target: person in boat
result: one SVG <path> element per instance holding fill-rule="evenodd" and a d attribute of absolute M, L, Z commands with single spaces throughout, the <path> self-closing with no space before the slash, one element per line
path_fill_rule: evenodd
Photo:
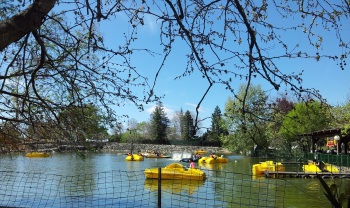
<path fill-rule="evenodd" d="M 322 172 L 327 172 L 329 171 L 325 169 L 325 165 L 323 161 L 319 160 L 318 162 L 318 166 Z"/>
<path fill-rule="evenodd" d="M 154 150 L 153 149 L 153 154 L 156 156 L 160 156 L 160 153 L 158 151 Z"/>
<path fill-rule="evenodd" d="M 131 160 L 134 160 L 134 158 L 133 154 L 129 152 L 128 155 L 129 156 L 131 156 Z"/>
<path fill-rule="evenodd" d="M 189 160 L 190 164 L 190 168 L 195 168 L 195 164 L 191 158 Z"/>
<path fill-rule="evenodd" d="M 198 153 L 195 154 L 195 159 L 197 160 L 201 158 L 201 155 Z"/>
<path fill-rule="evenodd" d="M 325 169 L 325 165 L 323 161 L 315 159 L 314 161 L 313 161 L 315 165 L 319 167 L 319 169 L 323 172 L 329 172 Z"/>

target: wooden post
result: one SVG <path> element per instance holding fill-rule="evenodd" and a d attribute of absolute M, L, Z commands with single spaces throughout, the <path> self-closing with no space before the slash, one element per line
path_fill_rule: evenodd
<path fill-rule="evenodd" d="M 158 171 L 158 208 L 161 208 L 161 169 L 159 166 Z"/>

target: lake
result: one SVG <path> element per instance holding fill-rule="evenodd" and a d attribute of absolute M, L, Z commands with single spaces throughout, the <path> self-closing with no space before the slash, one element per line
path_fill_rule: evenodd
<path fill-rule="evenodd" d="M 84 159 L 75 153 L 54 153 L 48 158 L 27 158 L 22 155 L 1 155 L 0 166 L 0 193 L 2 199 L 0 206 L 19 207 L 158 207 L 158 185 L 156 180 L 145 179 L 143 170 L 152 167 L 164 167 L 172 163 L 177 162 L 183 157 L 189 157 L 191 153 L 172 153 L 170 159 L 155 159 L 147 158 L 143 161 L 125 161 L 125 155 L 114 152 L 108 153 L 87 153 Z M 207 179 L 201 182 L 187 181 L 175 181 L 171 180 L 162 182 L 162 194 L 160 198 L 162 207 L 287 207 L 291 208 L 322 207 L 331 207 L 317 179 L 288 178 L 282 179 L 268 179 L 261 177 L 256 179 L 251 177 L 251 166 L 259 161 L 257 159 L 238 155 L 224 155 L 229 159 L 229 163 L 225 164 L 201 165 L 196 163 L 196 166 L 206 172 Z M 291 170 L 296 170 L 301 167 L 295 165 L 287 168 Z M 188 166 L 188 162 L 183 164 Z"/>

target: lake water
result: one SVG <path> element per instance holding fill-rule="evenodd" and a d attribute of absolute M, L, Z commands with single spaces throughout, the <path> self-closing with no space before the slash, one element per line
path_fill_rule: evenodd
<path fill-rule="evenodd" d="M 54 153 L 48 158 L 27 158 L 22 155 L 1 155 L 0 166 L 0 197 L 4 199 L 0 202 L 0 206 L 21 207 L 157 207 L 158 200 L 157 181 L 144 179 L 143 169 L 154 167 L 164 167 L 172 163 L 177 162 L 183 157 L 189 157 L 191 153 L 173 153 L 171 159 L 155 159 L 147 158 L 143 161 L 135 161 L 131 162 L 125 161 L 125 154 L 112 153 L 88 153 L 84 159 L 77 154 L 67 153 Z M 273 179 L 260 178 L 256 179 L 250 177 L 252 164 L 259 162 L 255 159 L 236 155 L 224 155 L 229 158 L 229 163 L 225 164 L 202 165 L 196 164 L 196 166 L 206 172 L 207 178 L 204 182 L 182 181 L 163 181 L 161 201 L 162 207 L 286 207 L 290 208 L 323 207 L 331 207 L 325 196 L 318 180 L 297 178 Z M 292 170 L 297 170 L 300 166 L 287 167 Z"/>

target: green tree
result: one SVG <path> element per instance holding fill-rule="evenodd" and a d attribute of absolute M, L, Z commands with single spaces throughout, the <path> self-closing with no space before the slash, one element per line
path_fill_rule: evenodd
<path fill-rule="evenodd" d="M 99 113 L 99 109 L 95 106 L 91 105 L 86 105 L 85 107 L 73 106 L 62 111 L 59 115 L 59 119 L 62 128 L 71 133 L 75 141 L 97 140 L 105 139 L 109 137 L 108 134 L 108 130 L 105 126 L 108 120 Z"/>
<path fill-rule="evenodd" d="M 146 140 L 150 140 L 152 139 L 150 133 L 150 126 L 149 122 L 147 122 L 143 121 L 143 122 L 138 123 L 137 128 L 137 130 L 140 142 L 142 142 Z"/>
<path fill-rule="evenodd" d="M 216 106 L 212 115 L 211 120 L 211 129 L 212 130 L 208 131 L 208 139 L 211 144 L 216 144 L 220 146 L 221 146 L 221 139 L 220 141 L 221 136 L 226 136 L 228 135 L 228 131 L 224 123 L 224 122 L 220 108 L 217 106 Z"/>
<path fill-rule="evenodd" d="M 188 141 L 192 140 L 195 134 L 194 123 L 193 117 L 192 116 L 189 110 L 187 110 L 182 118 L 182 124 L 183 128 L 182 137 L 184 140 Z"/>
<path fill-rule="evenodd" d="M 163 105 L 159 102 L 156 106 L 154 110 L 151 115 L 150 122 L 150 134 L 153 139 L 159 144 L 164 144 L 168 143 L 167 131 L 169 123 L 169 120 L 164 111 Z"/>
<path fill-rule="evenodd" d="M 150 131 L 150 123 L 148 122 L 142 121 L 144 122 L 139 122 L 135 119 L 131 118 L 133 119 L 129 119 L 128 124 L 126 131 L 121 134 L 121 139 L 120 141 L 124 143 L 132 143 L 130 142 L 137 143 L 147 143 L 151 141 L 152 139 L 152 137 Z"/>
<path fill-rule="evenodd" d="M 122 134 L 121 138 L 121 142 L 126 143 L 140 143 L 140 135 L 138 127 L 139 124 L 137 120 L 133 118 L 130 118 L 128 121 L 128 125 L 126 131 Z"/>
<path fill-rule="evenodd" d="M 268 148 L 267 128 L 270 115 L 267 103 L 268 97 L 264 91 L 262 90 L 260 85 L 256 86 L 250 85 L 249 87 L 241 84 L 238 94 L 235 99 L 229 98 L 225 106 L 225 123 L 232 135 L 222 136 L 221 139 L 224 145 L 235 151 L 244 153 L 252 150 L 255 144 L 260 150 Z"/>
<path fill-rule="evenodd" d="M 350 134 L 350 99 L 348 99 L 346 103 L 341 105 L 341 104 L 338 105 L 332 108 L 331 109 L 332 119 L 332 127 L 339 128 L 341 128 L 341 133 L 343 137 L 349 136 Z"/>
<path fill-rule="evenodd" d="M 307 147 L 310 145 L 310 141 L 305 138 L 299 138 L 299 134 L 308 133 L 321 130 L 330 127 L 331 121 L 330 106 L 326 104 L 317 101 L 311 100 L 305 103 L 300 102 L 295 104 L 293 109 L 284 118 L 280 132 L 282 135 L 286 144 L 285 146 L 290 148 L 287 150 L 291 151 L 291 148 L 294 142 L 301 147 Z"/>
<path fill-rule="evenodd" d="M 130 128 L 126 129 L 126 131 L 122 133 L 121 138 L 121 142 L 124 143 L 130 143 L 134 144 L 137 143 L 141 143 L 141 140 L 139 135 L 140 135 L 135 127 L 135 129 L 128 129 Z"/>
<path fill-rule="evenodd" d="M 284 140 L 284 137 L 281 135 L 280 130 L 282 128 L 282 124 L 285 117 L 293 108 L 294 106 L 294 102 L 289 99 L 286 95 L 281 95 L 271 102 L 269 105 L 271 109 L 271 120 L 268 125 L 268 138 L 270 145 L 274 148 L 281 150 L 283 150 L 279 152 L 289 153 L 290 148 L 289 146 L 285 147 L 286 144 Z M 285 150 L 287 151 L 282 151 Z"/>
<path fill-rule="evenodd" d="M 123 125 L 124 124 L 120 123 L 119 124 L 113 127 L 112 130 L 112 135 L 110 137 L 109 141 L 114 142 L 119 142 L 121 141 L 121 137 L 123 132 Z"/>

